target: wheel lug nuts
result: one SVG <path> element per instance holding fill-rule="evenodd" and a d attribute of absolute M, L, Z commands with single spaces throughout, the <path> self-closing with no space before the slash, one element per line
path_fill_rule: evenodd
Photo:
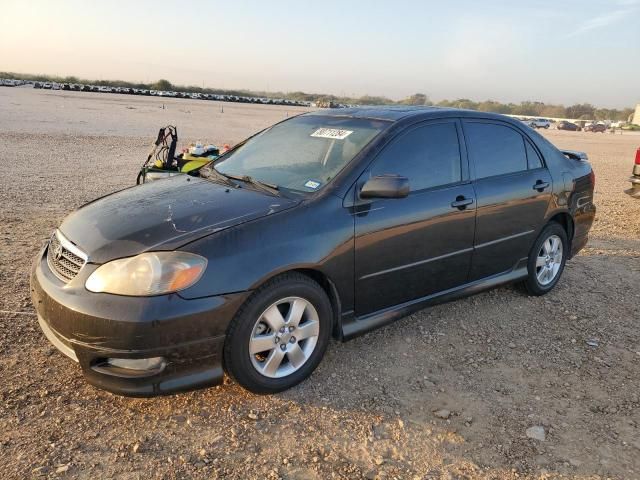
<path fill-rule="evenodd" d="M 294 327 L 292 326 L 289 327 L 289 332 L 292 332 L 294 329 Z"/>
<path fill-rule="evenodd" d="M 291 343 L 295 343 L 296 339 L 296 338 L 292 336 L 289 341 Z"/>
<path fill-rule="evenodd" d="M 279 343 L 280 341 L 280 337 L 276 336 L 275 339 L 275 343 Z"/>
<path fill-rule="evenodd" d="M 286 350 L 286 346 L 285 344 L 281 344 L 280 346 L 281 350 L 284 350 L 282 351 Z"/>
<path fill-rule="evenodd" d="M 283 333 L 285 332 L 285 328 L 283 327 L 281 327 L 279 331 L 281 332 L 279 333 Z"/>

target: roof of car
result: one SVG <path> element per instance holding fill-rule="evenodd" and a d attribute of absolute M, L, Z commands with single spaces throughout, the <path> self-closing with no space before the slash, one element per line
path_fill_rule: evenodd
<path fill-rule="evenodd" d="M 469 117 L 480 116 L 485 118 L 506 119 L 503 115 L 456 108 L 428 106 L 360 106 L 360 107 L 324 109 L 308 113 L 307 115 L 321 115 L 326 116 L 377 119 L 391 121 L 393 122 L 411 117 L 432 117 L 436 118 L 442 116 L 450 117 L 455 116 Z"/>
<path fill-rule="evenodd" d="M 441 111 L 445 109 L 438 107 L 415 106 L 362 106 L 357 107 L 330 109 L 324 109 L 312 112 L 310 114 L 318 114 L 326 116 L 381 119 L 392 121 L 398 120 L 405 117 L 419 114 L 423 114 L 432 111 Z"/>

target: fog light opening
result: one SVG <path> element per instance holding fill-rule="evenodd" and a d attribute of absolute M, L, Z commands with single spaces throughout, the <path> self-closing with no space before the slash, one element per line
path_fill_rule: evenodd
<path fill-rule="evenodd" d="M 164 367 L 166 363 L 164 357 L 150 357 L 152 358 L 135 359 L 113 358 L 107 358 L 106 362 L 108 366 L 113 367 L 143 372 L 148 371 L 161 371 Z"/>

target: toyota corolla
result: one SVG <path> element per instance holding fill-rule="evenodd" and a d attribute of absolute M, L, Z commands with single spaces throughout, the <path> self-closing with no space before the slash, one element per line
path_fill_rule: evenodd
<path fill-rule="evenodd" d="M 530 295 L 545 295 L 559 282 L 566 262 L 584 246 L 594 218 L 593 192 L 595 176 L 584 152 L 561 151 L 522 123 L 500 115 L 451 109 L 398 107 L 342 109 L 309 113 L 283 121 L 246 140 L 195 175 L 180 175 L 119 191 L 83 206 L 65 219 L 35 260 L 31 278 L 32 297 L 44 335 L 63 353 L 78 363 L 88 383 L 124 395 L 147 396 L 218 384 L 226 372 L 245 388 L 261 394 L 288 389 L 308 377 L 320 362 L 332 336 L 343 341 L 389 323 L 416 310 L 504 284 L 519 282 Z"/>

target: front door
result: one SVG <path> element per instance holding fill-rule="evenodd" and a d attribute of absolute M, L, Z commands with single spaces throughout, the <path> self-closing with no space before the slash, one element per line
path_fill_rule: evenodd
<path fill-rule="evenodd" d="M 402 132 L 388 144 L 373 162 L 358 184 L 360 186 L 371 176 L 386 174 L 400 175 L 409 178 L 410 192 L 406 198 L 394 199 L 356 200 L 355 219 L 355 314 L 359 316 L 423 297 L 465 283 L 467 279 L 472 254 L 475 218 L 475 194 L 469 180 L 466 156 L 460 146 L 461 126 L 456 120 L 423 123 Z"/>

